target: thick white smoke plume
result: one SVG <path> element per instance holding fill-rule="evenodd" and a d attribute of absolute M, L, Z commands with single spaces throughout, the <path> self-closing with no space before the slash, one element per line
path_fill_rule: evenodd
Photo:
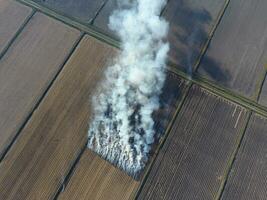
<path fill-rule="evenodd" d="M 166 38 L 168 31 L 168 24 L 164 19 L 160 18 L 160 14 L 167 0 L 120 0 L 121 9 L 115 11 L 110 18 L 110 28 L 117 33 L 122 42 L 122 50 L 120 54 L 114 62 L 115 64 L 109 67 L 105 74 L 105 78 L 93 100 L 94 116 L 90 125 L 88 147 L 102 156 L 128 173 L 134 176 L 140 172 L 145 167 L 154 139 L 154 122 L 152 118 L 152 112 L 159 108 L 159 98 L 165 79 L 165 66 L 169 45 L 162 41 Z"/>

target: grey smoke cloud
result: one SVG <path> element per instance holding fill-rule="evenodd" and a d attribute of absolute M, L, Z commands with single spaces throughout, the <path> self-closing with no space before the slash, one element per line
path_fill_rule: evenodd
<path fill-rule="evenodd" d="M 160 13 L 166 3 L 166 0 L 143 0 L 127 1 L 119 1 L 120 9 L 115 11 L 110 18 L 109 28 L 117 33 L 122 43 L 122 50 L 119 55 L 115 58 L 114 64 L 108 67 L 105 73 L 105 77 L 93 98 L 94 115 L 91 121 L 88 133 L 88 147 L 128 173 L 134 176 L 144 168 L 149 156 L 155 133 L 152 113 L 159 108 L 159 97 L 165 81 L 165 74 L 167 54 L 169 50 L 169 44 L 163 41 L 167 35 L 169 26 L 167 22 L 160 17 Z"/>

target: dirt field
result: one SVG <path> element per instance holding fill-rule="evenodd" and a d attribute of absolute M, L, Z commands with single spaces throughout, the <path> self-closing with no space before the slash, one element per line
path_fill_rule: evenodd
<path fill-rule="evenodd" d="M 154 146 L 148 165 L 139 179 L 134 179 L 86 148 L 88 127 L 92 111 L 90 100 L 107 66 L 118 51 L 119 41 L 112 31 L 108 31 L 108 17 L 116 7 L 115 0 L 87 1 L 81 0 L 77 1 L 69 0 L 62 1 L 0 0 L 0 200 L 10 200 L 77 199 L 81 200 L 170 199 L 265 199 L 267 190 L 266 181 L 266 140 L 265 133 L 267 129 L 266 84 L 266 17 L 267 3 L 263 0 L 254 1 L 230 0 L 205 0 L 195 1 L 169 0 L 162 14 L 171 24 L 169 39 L 171 48 L 167 73 L 167 80 L 160 98 L 161 106 L 153 115 L 156 124 L 155 129 L 160 138 Z"/>

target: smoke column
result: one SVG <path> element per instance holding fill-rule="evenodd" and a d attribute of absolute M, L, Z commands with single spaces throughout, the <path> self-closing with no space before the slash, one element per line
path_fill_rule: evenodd
<path fill-rule="evenodd" d="M 144 168 L 149 156 L 155 133 L 152 113 L 159 108 L 159 97 L 165 81 L 165 76 L 166 60 L 169 49 L 169 45 L 163 41 L 167 36 L 169 25 L 164 19 L 160 18 L 160 14 L 167 0 L 122 0 L 118 2 L 120 8 L 113 13 L 109 20 L 109 25 L 110 29 L 116 32 L 122 43 L 122 50 L 116 58 L 113 64 L 106 69 L 105 76 L 92 101 L 94 113 L 90 126 L 88 134 L 88 147 L 115 165 L 124 170 L 130 175 L 135 176 Z"/>

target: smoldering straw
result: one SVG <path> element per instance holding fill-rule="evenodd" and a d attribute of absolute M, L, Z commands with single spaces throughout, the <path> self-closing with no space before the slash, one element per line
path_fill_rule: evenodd
<path fill-rule="evenodd" d="M 153 111 L 159 108 L 159 97 L 165 81 L 166 60 L 169 49 L 168 43 L 164 42 L 168 32 L 169 25 L 160 15 L 161 11 L 166 4 L 166 0 L 142 0 L 128 1 L 123 0 L 118 1 L 119 7 L 110 17 L 109 27 L 118 35 L 122 43 L 120 54 L 114 60 L 114 64 L 107 68 L 104 79 L 100 85 L 97 92 L 92 101 L 94 112 L 88 133 L 88 147 L 109 161 L 133 176 L 139 173 L 145 167 L 154 139 L 155 131 L 152 116 Z"/>

